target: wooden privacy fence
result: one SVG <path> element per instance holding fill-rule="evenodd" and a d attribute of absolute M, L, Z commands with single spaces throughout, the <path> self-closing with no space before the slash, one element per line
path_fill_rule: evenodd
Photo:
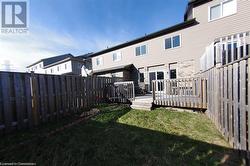
<path fill-rule="evenodd" d="M 116 82 L 109 87 L 110 89 L 110 93 L 109 91 L 110 96 L 110 100 L 114 102 L 117 102 L 128 103 L 134 100 L 135 98 L 135 91 L 134 82 L 132 81 L 129 81 L 125 82 Z"/>
<path fill-rule="evenodd" d="M 118 80 L 115 78 L 93 77 L 69 76 L 47 75 L 27 73 L 0 72 L 0 130 L 10 131 L 14 129 L 20 129 L 30 127 L 30 128 L 41 123 L 57 119 L 63 115 L 76 112 L 104 102 L 111 96 L 111 93 L 107 90 L 109 85 Z"/>
<path fill-rule="evenodd" d="M 207 98 L 206 89 L 207 83 L 206 79 L 200 78 L 188 78 L 184 79 L 180 79 L 158 80 L 154 80 L 152 83 L 153 100 L 154 104 L 159 105 L 173 107 L 180 107 L 191 108 L 206 109 L 207 107 Z"/>
<path fill-rule="evenodd" d="M 227 37 L 218 39 L 218 41 L 215 45 L 215 53 L 216 57 L 215 66 L 203 72 L 202 75 L 207 78 L 208 82 L 208 108 L 207 113 L 208 115 L 216 125 L 217 127 L 229 142 L 234 148 L 246 151 L 249 151 L 250 147 L 250 109 L 249 105 L 250 101 L 250 70 L 249 66 L 250 62 L 249 46 L 250 42 L 250 38 L 249 33 L 243 33 Z"/>

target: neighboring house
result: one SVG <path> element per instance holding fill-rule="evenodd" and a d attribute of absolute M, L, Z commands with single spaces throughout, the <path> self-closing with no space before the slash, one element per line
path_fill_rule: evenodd
<path fill-rule="evenodd" d="M 84 55 L 76 57 L 70 54 L 64 54 L 66 55 L 62 55 L 44 59 L 38 61 L 28 66 L 27 65 L 28 71 L 29 72 L 31 72 L 43 74 L 62 75 L 68 74 L 69 75 L 86 75 L 90 73 L 82 73 L 82 68 L 88 68 L 87 69 L 91 68 L 91 65 L 89 61 L 87 58 L 89 54 Z M 83 72 L 85 72 L 84 69 Z"/>
<path fill-rule="evenodd" d="M 250 2 L 243 0 L 193 0 L 188 3 L 184 18 L 184 22 L 148 35 L 92 54 L 92 62 L 93 74 L 97 75 L 120 76 L 124 78 L 124 80 L 132 80 L 142 88 L 146 87 L 147 91 L 151 91 L 151 82 L 152 80 L 181 78 L 194 76 L 200 72 L 200 57 L 204 54 L 206 47 L 212 44 L 217 38 L 232 35 L 239 33 L 250 31 L 250 23 L 249 19 L 250 13 Z"/>

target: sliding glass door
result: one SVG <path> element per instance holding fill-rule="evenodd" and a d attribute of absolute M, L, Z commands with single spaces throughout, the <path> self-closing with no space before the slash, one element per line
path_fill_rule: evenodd
<path fill-rule="evenodd" d="M 152 72 L 149 72 L 149 76 L 150 86 L 150 90 L 152 93 L 152 81 L 155 80 L 163 80 L 164 78 L 164 72 L 162 71 L 156 71 Z M 156 87 L 156 91 L 162 91 L 164 87 L 163 86 L 162 84 L 164 83 L 158 83 L 158 85 Z"/>

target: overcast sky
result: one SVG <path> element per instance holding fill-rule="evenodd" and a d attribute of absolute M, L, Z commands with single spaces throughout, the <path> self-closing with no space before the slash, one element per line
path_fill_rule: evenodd
<path fill-rule="evenodd" d="M 4 70 L 7 66 L 3 64 L 9 63 L 12 70 L 19 71 L 25 71 L 25 67 L 30 64 L 43 58 L 69 53 L 78 56 L 90 52 L 95 52 L 99 50 L 119 44 L 170 26 L 183 21 L 183 17 L 187 2 L 187 0 L 30 0 L 30 23 L 29 28 L 30 34 L 21 36 L 19 35 L 0 35 L 0 70 Z"/>

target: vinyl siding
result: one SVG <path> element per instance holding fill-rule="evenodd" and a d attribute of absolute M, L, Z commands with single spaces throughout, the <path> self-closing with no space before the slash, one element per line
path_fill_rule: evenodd
<path fill-rule="evenodd" d="M 183 62 L 188 61 L 194 61 L 194 73 L 192 74 L 198 73 L 200 68 L 199 63 L 200 58 L 204 52 L 206 47 L 212 43 L 215 39 L 220 37 L 250 30 L 250 24 L 249 20 L 250 12 L 250 1 L 238 0 L 237 5 L 238 9 L 236 14 L 214 21 L 208 23 L 208 10 L 209 6 L 216 4 L 221 1 L 215 0 L 210 2 L 194 8 L 194 15 L 199 23 L 198 25 L 194 26 L 169 34 L 156 38 L 130 46 L 117 50 L 122 53 L 122 60 L 117 62 L 113 62 L 112 58 L 112 54 L 117 51 L 111 52 L 92 58 L 93 66 L 93 70 L 100 70 L 119 66 L 133 63 L 136 68 L 148 68 L 152 66 L 163 64 L 166 69 L 166 73 L 168 73 L 168 64 L 176 62 L 183 65 Z M 175 36 L 176 35 L 181 35 L 181 46 L 178 48 L 169 49 L 165 50 L 165 39 L 169 37 Z M 142 56 L 135 56 L 135 47 L 145 44 L 147 47 L 147 54 Z M 96 66 L 96 57 L 103 57 L 103 65 Z"/>

